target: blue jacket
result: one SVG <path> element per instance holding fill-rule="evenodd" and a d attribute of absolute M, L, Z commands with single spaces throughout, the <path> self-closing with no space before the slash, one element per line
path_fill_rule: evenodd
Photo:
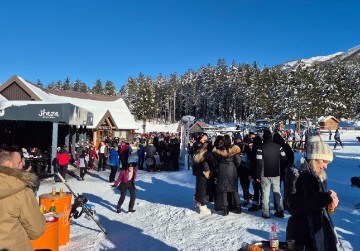
<path fill-rule="evenodd" d="M 111 148 L 109 156 L 109 164 L 112 166 L 119 166 L 119 153 L 113 148 Z"/>
<path fill-rule="evenodd" d="M 137 156 L 144 156 L 145 155 L 145 151 L 144 147 L 140 142 L 137 147 Z"/>

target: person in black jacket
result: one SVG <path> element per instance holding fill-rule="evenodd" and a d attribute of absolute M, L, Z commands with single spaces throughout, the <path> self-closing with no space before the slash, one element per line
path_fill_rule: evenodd
<path fill-rule="evenodd" d="M 229 214 L 228 202 L 228 198 L 227 194 L 228 192 L 232 193 L 232 197 L 234 201 L 235 207 L 235 213 L 240 214 L 241 210 L 240 200 L 238 192 L 238 185 L 237 168 L 241 165 L 240 148 L 235 145 L 231 145 L 231 139 L 229 135 L 224 135 L 224 144 L 216 147 L 213 149 L 213 153 L 217 162 L 217 167 L 218 171 L 217 176 L 216 192 L 221 194 L 223 204 L 224 208 L 224 216 Z"/>
<path fill-rule="evenodd" d="M 212 154 L 209 150 L 210 143 L 207 141 L 202 144 L 200 149 L 194 154 L 194 161 L 198 167 L 196 170 L 196 182 L 195 195 L 195 199 L 200 210 L 200 214 L 208 215 L 212 212 L 207 208 L 208 198 L 206 192 L 207 182 L 205 180 L 210 179 L 210 175 L 213 173 L 214 167 L 214 159 Z"/>
<path fill-rule="evenodd" d="M 197 151 L 198 151 L 207 140 L 207 133 L 199 133 L 196 137 L 196 141 L 193 143 L 192 150 L 191 150 L 194 156 Z M 193 161 L 192 173 L 195 177 L 196 176 L 198 165 L 194 162 Z"/>
<path fill-rule="evenodd" d="M 156 151 L 156 147 L 152 144 L 152 140 L 153 139 L 149 138 L 147 144 L 145 148 L 145 159 L 147 167 L 147 171 L 150 172 L 155 171 L 156 163 L 155 157 Z"/>
<path fill-rule="evenodd" d="M 180 145 L 178 139 L 175 137 L 170 139 L 169 147 L 170 155 L 170 163 L 171 161 L 170 167 L 171 165 L 172 170 L 177 171 L 179 170 L 179 163 L 180 149 Z"/>
<path fill-rule="evenodd" d="M 338 207 L 339 199 L 335 191 L 327 190 L 326 172 L 325 171 L 328 165 L 333 159 L 333 154 L 328 144 L 320 140 L 307 144 L 306 160 L 299 161 L 299 165 L 292 167 L 285 180 L 287 189 L 287 194 L 288 210 L 291 215 L 288 221 L 286 232 L 286 240 L 290 239 L 295 240 L 297 250 L 330 251 L 340 250 L 341 244 L 338 239 L 330 216 L 327 209 Z"/>
<path fill-rule="evenodd" d="M 265 130 L 263 136 L 263 144 L 260 145 L 257 151 L 256 160 L 255 178 L 259 183 L 261 180 L 261 185 L 263 193 L 262 202 L 262 217 L 266 219 L 270 218 L 270 211 L 269 204 L 270 190 L 271 186 L 272 188 L 278 209 L 274 215 L 277 217 L 282 218 L 284 217 L 283 208 L 283 202 L 281 193 L 280 188 L 280 169 L 281 161 L 285 161 L 285 153 L 282 148 L 282 147 L 272 141 L 272 135 L 269 130 Z"/>
<path fill-rule="evenodd" d="M 243 148 L 242 153 L 243 157 L 244 158 L 242 159 L 247 161 L 243 161 L 238 170 L 238 175 L 240 180 L 240 184 L 242 188 L 244 200 L 242 205 L 244 206 L 248 206 L 249 202 L 249 200 L 253 197 L 250 193 L 249 191 L 250 185 L 251 182 L 249 178 L 250 174 L 250 163 L 248 160 L 250 152 L 251 153 L 253 145 L 253 140 L 255 136 L 255 134 L 251 132 L 250 132 L 245 139 L 243 143 L 236 135 L 234 139 L 236 145 L 240 147 L 240 150 L 242 146 Z"/>
<path fill-rule="evenodd" d="M 256 158 L 257 150 L 262 143 L 262 139 L 261 137 L 257 135 L 253 140 L 253 145 L 248 155 L 248 159 L 250 164 L 250 175 L 251 177 L 255 177 L 256 162 Z M 254 178 L 252 182 L 254 193 L 254 195 L 252 201 L 252 206 L 247 210 L 250 211 L 257 211 L 262 208 L 261 207 L 262 195 L 261 182 L 255 179 Z"/>
<path fill-rule="evenodd" d="M 282 183 L 285 181 L 286 172 L 291 168 L 294 163 L 294 153 L 292 149 L 289 144 L 285 143 L 285 141 L 283 137 L 280 134 L 276 133 L 273 136 L 273 142 L 279 144 L 283 149 L 285 153 L 286 157 L 286 158 L 285 162 L 281 163 L 280 174 L 280 188 Z M 285 197 L 286 192 L 284 191 L 284 208 L 286 208 L 286 195 Z M 277 205 L 275 199 L 274 201 L 274 207 L 277 212 Z M 285 190 L 285 186 L 284 189 Z"/>

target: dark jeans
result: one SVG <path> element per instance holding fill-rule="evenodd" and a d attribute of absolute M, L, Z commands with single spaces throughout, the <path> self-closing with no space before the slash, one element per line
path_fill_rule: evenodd
<path fill-rule="evenodd" d="M 177 155 L 175 156 L 171 156 L 171 160 L 170 158 L 172 168 L 173 170 L 178 171 L 179 169 L 179 156 Z"/>
<path fill-rule="evenodd" d="M 143 169 L 144 159 L 145 156 L 144 155 L 142 156 L 138 156 L 138 169 L 142 170 Z"/>
<path fill-rule="evenodd" d="M 250 183 L 250 179 L 247 177 L 250 175 L 248 170 L 244 167 L 243 166 L 241 170 L 240 168 L 240 175 L 239 173 L 240 182 L 241 188 L 242 186 L 244 200 L 249 200 L 250 198 L 249 193 Z"/>
<path fill-rule="evenodd" d="M 99 160 L 98 167 L 98 171 L 100 171 L 101 167 L 104 171 L 106 169 L 107 159 L 104 153 L 99 153 Z"/>
<path fill-rule="evenodd" d="M 115 166 L 111 165 L 110 167 L 111 169 L 109 178 L 109 182 L 114 182 L 115 180 L 116 173 L 118 168 L 118 166 Z"/>
<path fill-rule="evenodd" d="M 135 200 L 135 187 L 132 182 L 133 181 L 129 181 L 126 183 L 121 183 L 118 188 L 119 189 L 121 193 L 120 198 L 117 205 L 117 208 L 121 208 L 122 205 L 125 199 L 126 195 L 126 191 L 129 190 L 130 194 L 129 210 L 132 210 L 134 206 Z"/>
<path fill-rule="evenodd" d="M 87 167 L 80 167 L 80 177 L 83 178 L 84 178 L 84 177 L 87 172 Z"/>
<path fill-rule="evenodd" d="M 68 170 L 68 164 L 64 165 L 59 165 L 59 172 L 61 176 L 62 176 L 64 180 L 66 179 L 66 175 Z"/>
<path fill-rule="evenodd" d="M 262 198 L 262 194 L 261 183 L 256 181 L 256 180 L 252 182 L 253 187 L 254 191 L 254 196 L 252 202 L 253 205 L 257 205 L 260 206 L 261 204 Z"/>
<path fill-rule="evenodd" d="M 334 150 L 336 148 L 339 143 L 342 148 L 343 146 L 341 139 L 339 137 L 335 137 L 335 141 Z"/>
<path fill-rule="evenodd" d="M 127 160 L 128 159 L 120 159 L 121 161 L 121 168 L 122 170 L 126 170 L 128 165 Z"/>
<path fill-rule="evenodd" d="M 88 163 L 88 168 L 92 170 L 94 169 L 94 160 L 92 159 L 90 159 Z"/>

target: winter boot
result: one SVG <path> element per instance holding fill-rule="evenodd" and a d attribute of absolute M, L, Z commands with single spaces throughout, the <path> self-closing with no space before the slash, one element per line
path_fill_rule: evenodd
<path fill-rule="evenodd" d="M 116 213 L 121 213 L 121 207 L 118 207 L 116 211 Z"/>
<path fill-rule="evenodd" d="M 136 211 L 137 210 L 132 209 L 134 208 L 129 208 L 128 212 L 131 212 L 132 213 Z"/>
<path fill-rule="evenodd" d="M 228 207 L 224 207 L 224 216 L 227 216 L 229 214 L 229 210 Z"/>
<path fill-rule="evenodd" d="M 242 204 L 242 206 L 248 206 L 249 204 L 249 200 L 247 199 L 245 199 Z"/>
<path fill-rule="evenodd" d="M 211 210 L 206 207 L 208 206 L 204 205 L 203 206 L 201 205 L 199 206 L 200 212 L 198 212 L 202 215 L 211 215 Z"/>
<path fill-rule="evenodd" d="M 242 211 L 241 206 L 237 206 L 235 209 L 235 214 L 241 214 Z"/>
<path fill-rule="evenodd" d="M 281 209 L 281 211 L 277 211 L 274 213 L 274 217 L 275 216 L 279 218 L 284 218 L 284 213 Z"/>
<path fill-rule="evenodd" d="M 257 211 L 259 211 L 259 206 L 255 204 L 253 205 L 249 208 L 248 207 L 248 211 L 252 212 Z"/>

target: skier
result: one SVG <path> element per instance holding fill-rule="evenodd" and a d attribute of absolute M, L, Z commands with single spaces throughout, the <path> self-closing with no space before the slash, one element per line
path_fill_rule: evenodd
<path fill-rule="evenodd" d="M 336 149 L 338 143 L 339 144 L 340 144 L 343 149 L 343 145 L 342 142 L 340 138 L 340 133 L 337 128 L 334 135 L 335 142 L 334 149 Z"/>

